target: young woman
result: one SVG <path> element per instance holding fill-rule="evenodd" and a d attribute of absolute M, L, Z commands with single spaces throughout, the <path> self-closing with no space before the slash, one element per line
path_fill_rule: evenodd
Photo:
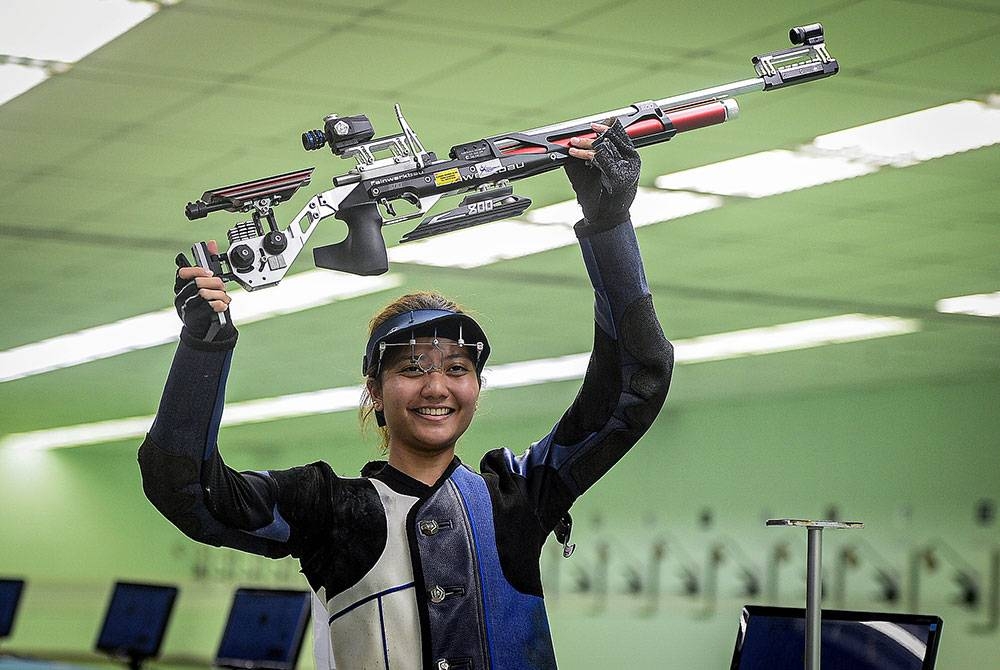
<path fill-rule="evenodd" d="M 585 217 L 575 227 L 596 298 L 594 350 L 579 395 L 552 430 L 520 455 L 499 448 L 485 454 L 478 473 L 455 457 L 456 443 L 473 420 L 490 345 L 481 327 L 455 304 L 434 293 L 408 294 L 373 318 L 363 360 L 367 389 L 361 412 L 374 415 L 382 430 L 389 461 L 368 463 L 358 478 L 339 477 L 324 461 L 284 471 L 237 472 L 225 466 L 216 444 L 225 383 L 237 333 L 231 325 L 206 342 L 212 312 L 226 311 L 229 300 L 222 281 L 200 268 L 180 267 L 176 277 L 177 306 L 184 326 L 157 417 L 138 453 L 146 495 L 167 518 L 194 540 L 274 557 L 295 556 L 323 608 L 322 639 L 330 645 L 317 645 L 317 667 L 455 670 L 459 668 L 507 670 L 556 667 L 542 596 L 539 560 L 544 539 L 555 530 L 567 542 L 567 513 L 573 502 L 624 455 L 650 426 L 666 398 L 674 358 L 653 310 L 629 213 L 639 178 L 639 157 L 619 122 L 610 127 L 594 124 L 598 139 L 574 139 L 566 169 Z"/>

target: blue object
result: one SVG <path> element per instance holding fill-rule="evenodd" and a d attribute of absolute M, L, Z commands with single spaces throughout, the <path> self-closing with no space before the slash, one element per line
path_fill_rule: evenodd
<path fill-rule="evenodd" d="M 823 609 L 822 613 L 821 666 L 823 670 L 934 670 L 942 622 L 938 616 L 898 613 L 841 611 Z M 805 645 L 805 614 L 803 609 L 748 605 L 743 610 L 730 670 L 802 670 Z"/>
<path fill-rule="evenodd" d="M 295 667 L 310 617 L 310 593 L 303 591 L 240 588 L 236 591 L 214 664 L 219 667 L 248 669 L 261 668 L 272 670 L 291 670 Z"/>
<path fill-rule="evenodd" d="M 157 657 L 178 592 L 176 587 L 164 585 L 138 583 L 116 582 L 95 647 L 99 651 L 120 659 L 129 660 L 131 667 L 138 667 L 142 660 Z"/>
<path fill-rule="evenodd" d="M 16 613 L 20 599 L 25 583 L 23 579 L 0 579 L 0 638 L 9 637 L 12 631 Z"/>

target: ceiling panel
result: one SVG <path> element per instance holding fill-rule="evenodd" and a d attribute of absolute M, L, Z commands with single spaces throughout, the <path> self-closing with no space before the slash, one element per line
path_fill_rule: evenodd
<path fill-rule="evenodd" d="M 351 165 L 325 152 L 303 153 L 298 136 L 330 113 L 370 115 L 381 134 L 396 132 L 392 104 L 399 103 L 426 146 L 444 155 L 453 144 L 508 130 L 518 130 L 753 76 L 750 55 L 784 46 L 790 24 L 815 19 L 825 22 L 831 53 L 841 60 L 842 73 L 824 82 L 740 99 L 741 118 L 643 150 L 645 187 L 661 174 L 777 148 L 796 149 L 818 135 L 950 102 L 1000 92 L 994 65 L 1000 11 L 990 4 L 885 0 L 827 2 L 805 12 L 799 2 L 664 5 L 658 2 L 480 3 L 460 7 L 414 1 L 371 3 L 292 1 L 183 0 L 0 109 L 0 237 L 5 243 L 4 309 L 19 316 L 0 325 L 2 349 L 168 307 L 173 255 L 199 239 L 222 238 L 234 217 L 218 214 L 194 224 L 183 219 L 182 206 L 209 188 L 310 165 L 317 166 L 312 185 L 277 213 L 284 225 L 311 194 Z M 858 311 L 920 319 L 926 329 L 915 335 L 739 361 L 699 364 L 684 370 L 678 397 L 711 401 L 753 392 L 780 394 L 824 384 L 876 384 L 970 369 L 994 370 L 1000 357 L 996 320 L 935 313 L 938 298 L 997 290 L 1000 151 L 996 146 L 759 200 L 726 197 L 721 208 L 640 229 L 649 277 L 669 335 L 684 338 Z M 561 325 L 587 319 L 590 308 L 577 249 L 563 248 L 466 272 L 400 265 L 392 268 L 408 288 L 437 287 L 471 303 L 490 322 L 498 362 L 584 352 L 591 337 Z M 235 380 L 230 392 L 241 399 L 354 383 L 359 332 L 335 332 L 330 324 L 361 324 L 389 295 L 347 301 L 245 326 L 239 354 L 278 381 L 266 388 L 250 375 Z M 171 347 L 165 346 L 0 385 L 0 401 L 16 409 L 0 423 L 0 433 L 133 414 L 143 404 L 116 391 L 117 376 L 131 374 L 147 405 L 153 403 Z M 542 206 L 572 197 L 560 173 L 523 181 L 517 190 Z M 57 414 L 16 410 L 44 399 L 68 397 L 82 387 L 109 398 L 101 405 L 64 406 Z M 306 342 L 287 374 L 260 361 L 291 331 Z M 344 229 L 333 222 L 317 231 L 313 244 L 339 241 Z M 385 231 L 390 245 L 410 227 L 404 224 Z M 312 269 L 308 251 L 292 271 Z M 891 362 L 881 371 L 871 360 Z"/>

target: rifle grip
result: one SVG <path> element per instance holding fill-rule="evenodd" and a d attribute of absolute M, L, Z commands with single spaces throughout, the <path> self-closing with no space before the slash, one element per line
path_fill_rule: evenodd
<path fill-rule="evenodd" d="M 342 209 L 336 213 L 336 218 L 343 220 L 347 224 L 348 232 L 346 238 L 339 243 L 314 248 L 313 252 L 315 265 L 321 268 L 336 270 L 364 276 L 384 274 L 388 269 L 387 251 L 381 231 L 383 221 L 376 204 L 372 202 L 366 202 L 361 204 Z"/>
<path fill-rule="evenodd" d="M 215 276 L 222 276 L 223 270 L 217 256 L 213 258 L 213 255 L 209 252 L 208 245 L 204 241 L 196 243 L 192 247 L 192 254 L 196 264 L 201 267 L 212 271 Z M 214 312 L 211 318 L 211 323 L 208 331 L 203 339 L 207 342 L 211 342 L 222 327 L 228 324 L 227 312 L 222 313 Z"/>

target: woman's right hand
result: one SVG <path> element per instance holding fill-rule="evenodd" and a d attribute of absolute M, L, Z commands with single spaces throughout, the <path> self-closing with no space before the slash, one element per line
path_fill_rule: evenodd
<path fill-rule="evenodd" d="M 218 322 L 218 313 L 226 313 L 226 323 L 208 340 L 218 342 L 232 338 L 237 333 L 228 312 L 231 299 L 221 278 L 216 276 L 208 269 L 191 265 L 183 254 L 179 254 L 175 260 L 178 266 L 175 278 L 175 308 L 189 334 L 197 339 L 204 340 L 213 329 L 213 324 Z M 209 254 L 218 254 L 217 241 L 211 240 L 207 244 Z"/>

